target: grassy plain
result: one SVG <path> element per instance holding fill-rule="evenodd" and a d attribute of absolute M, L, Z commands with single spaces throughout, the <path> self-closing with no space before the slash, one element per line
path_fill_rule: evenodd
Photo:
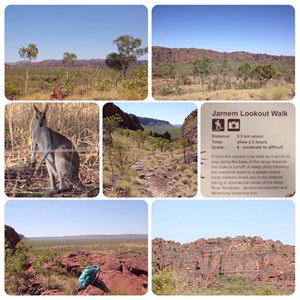
<path fill-rule="evenodd" d="M 64 255 L 71 252 L 78 251 L 88 251 L 92 253 L 100 253 L 116 255 L 121 255 L 127 253 L 138 253 L 144 256 L 148 256 L 148 244 L 147 239 L 70 239 L 66 240 L 32 240 L 28 242 L 28 246 L 32 246 L 31 254 L 34 256 L 38 256 L 44 251 L 50 249 L 57 252 L 60 255 Z"/>
<path fill-rule="evenodd" d="M 6 67 L 5 74 L 5 95 L 8 100 L 50 100 L 55 87 L 59 87 L 65 95 L 65 100 L 142 100 L 146 98 L 148 94 L 148 77 L 146 65 L 130 68 L 126 77 L 121 79 L 117 89 L 115 83 L 120 73 L 105 67 L 73 67 L 69 69 L 67 77 L 66 74 L 66 68 L 62 67 L 33 67 L 29 68 L 28 90 L 27 95 L 24 92 L 26 73 L 26 67 L 14 66 Z"/>

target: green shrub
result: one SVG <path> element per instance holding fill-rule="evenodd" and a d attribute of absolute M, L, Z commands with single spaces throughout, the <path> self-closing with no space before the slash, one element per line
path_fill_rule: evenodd
<path fill-rule="evenodd" d="M 170 86 L 166 84 L 167 85 L 162 86 L 159 91 L 159 93 L 158 91 L 159 95 L 163 96 L 167 96 L 173 94 L 175 92 L 173 88 Z"/>
<path fill-rule="evenodd" d="M 174 292 L 176 285 L 175 280 L 175 276 L 173 272 L 167 269 L 165 269 L 153 275 L 152 282 L 152 289 L 154 294 L 159 295 L 170 295 L 174 294 Z"/>

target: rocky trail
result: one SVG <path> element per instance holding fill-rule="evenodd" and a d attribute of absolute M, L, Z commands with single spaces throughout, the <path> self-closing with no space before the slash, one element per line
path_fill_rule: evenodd
<path fill-rule="evenodd" d="M 177 192 L 176 188 L 171 185 L 171 180 L 173 175 L 174 175 L 179 171 L 176 171 L 169 169 L 164 170 L 162 174 L 158 174 L 153 170 L 146 167 L 145 165 L 149 157 L 142 157 L 135 162 L 132 167 L 136 172 L 138 178 L 143 181 L 142 190 L 144 194 L 148 197 L 164 198 L 171 197 L 175 197 Z"/>

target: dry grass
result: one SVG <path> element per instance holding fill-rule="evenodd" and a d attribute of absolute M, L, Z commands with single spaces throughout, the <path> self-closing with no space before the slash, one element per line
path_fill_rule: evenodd
<path fill-rule="evenodd" d="M 290 100 L 294 98 L 295 94 L 295 84 L 287 84 L 279 86 L 273 85 L 271 84 L 259 89 L 232 89 L 226 90 L 208 91 L 206 85 L 204 91 L 202 92 L 199 91 L 199 85 L 194 83 L 190 85 L 184 86 L 180 86 L 180 92 L 176 94 L 176 89 L 173 87 L 174 93 L 169 95 L 163 96 L 159 94 L 159 90 L 166 84 L 166 81 L 162 79 L 153 79 L 153 97 L 157 100 Z M 175 84 L 172 80 L 168 80 L 168 85 L 175 86 Z"/>
<path fill-rule="evenodd" d="M 152 290 L 157 295 L 197 295 L 201 296 L 210 295 L 227 295 L 225 296 L 234 295 L 290 295 L 290 291 L 279 291 L 270 285 L 260 285 L 256 286 L 247 278 L 235 276 L 215 276 L 215 287 L 206 287 L 205 284 L 201 285 L 201 276 L 198 278 L 187 273 L 175 273 L 166 268 L 159 272 L 154 274 L 152 278 Z"/>
<path fill-rule="evenodd" d="M 115 90 L 99 92 L 95 91 L 89 91 L 85 94 L 84 99 L 81 98 L 83 97 L 79 94 L 74 93 L 69 96 L 65 97 L 64 101 L 73 100 L 103 100 L 101 101 L 115 100 L 113 101 L 125 99 L 126 100 L 144 100 L 144 96 L 140 97 L 139 95 L 127 93 L 126 91 L 118 90 L 113 89 Z M 49 100 L 49 95 L 39 93 L 35 93 L 33 94 L 22 98 L 22 100 Z"/>
<path fill-rule="evenodd" d="M 65 295 L 75 295 L 78 287 L 78 278 L 74 276 L 69 275 L 66 279 L 64 284 L 64 288 L 63 291 Z"/>
<path fill-rule="evenodd" d="M 6 194 L 10 196 L 26 196 L 27 191 L 29 196 L 33 196 L 41 189 L 50 187 L 48 175 L 44 172 L 42 179 L 32 178 L 34 171 L 29 163 L 31 156 L 32 143 L 31 134 L 33 123 L 33 105 L 25 103 L 12 103 L 5 106 L 5 146 Z M 83 183 L 88 185 L 99 186 L 99 110 L 97 104 L 73 103 L 56 103 L 50 105 L 47 115 L 47 126 L 56 131 L 62 134 L 72 141 L 80 156 L 81 167 L 80 168 L 81 179 Z M 38 109 L 44 109 L 43 105 L 37 105 Z M 42 181 L 39 185 L 36 181 Z"/>

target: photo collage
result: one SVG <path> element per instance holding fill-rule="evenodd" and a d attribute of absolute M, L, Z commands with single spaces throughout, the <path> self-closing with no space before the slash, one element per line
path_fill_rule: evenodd
<path fill-rule="evenodd" d="M 297 6 L 289 2 L 261 4 L 208 4 L 193 0 L 191 4 L 155 0 L 145 3 L 96 3 L 48 3 L 24 4 L 9 2 L 1 4 L 4 19 L 3 74 L 2 128 L 4 181 L 1 188 L 5 247 L 2 252 L 2 297 L 41 295 L 54 296 L 139 296 L 150 299 L 159 296 L 246 296 L 296 296 L 296 218 L 297 214 L 296 147 L 296 75 L 295 17 Z"/>

